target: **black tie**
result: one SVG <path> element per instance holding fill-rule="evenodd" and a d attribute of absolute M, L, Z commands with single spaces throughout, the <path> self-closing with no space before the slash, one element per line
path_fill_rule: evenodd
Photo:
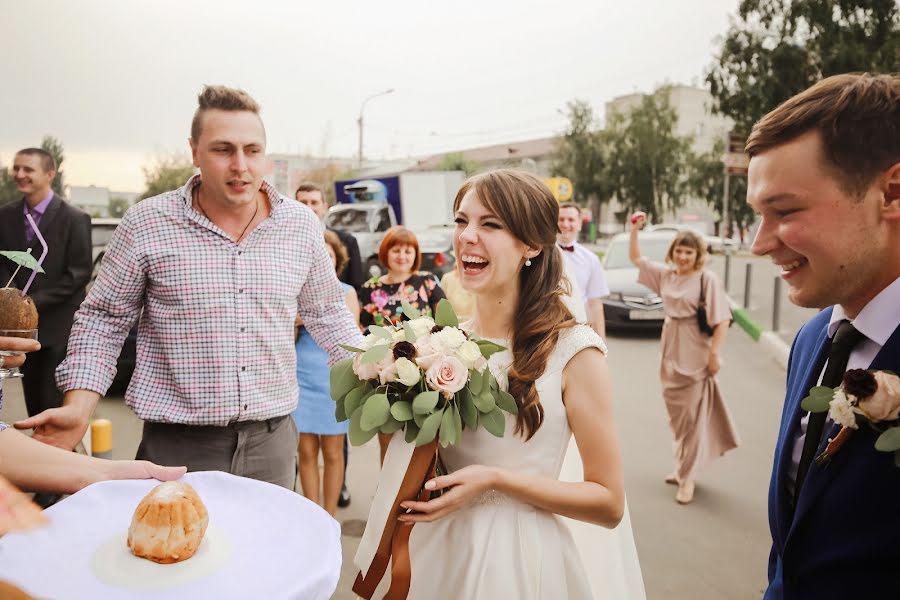
<path fill-rule="evenodd" d="M 848 320 L 843 320 L 838 328 L 833 338 L 829 351 L 828 361 L 820 385 L 833 388 L 838 387 L 842 382 L 850 355 L 854 347 L 866 337 L 855 328 Z M 828 412 L 824 411 L 816 413 L 810 413 L 795 485 L 795 504 L 809 468 L 821 440 Z"/>

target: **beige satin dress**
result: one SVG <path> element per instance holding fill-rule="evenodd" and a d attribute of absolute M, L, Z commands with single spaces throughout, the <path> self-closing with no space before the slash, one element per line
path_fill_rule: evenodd
<path fill-rule="evenodd" d="M 712 338 L 701 332 L 697 324 L 696 315 L 700 297 L 701 271 L 679 276 L 673 267 L 651 261 L 645 257 L 641 259 L 638 281 L 661 296 L 666 316 L 661 338 L 661 365 L 660 374 L 664 399 L 674 440 L 675 472 L 679 482 L 694 479 L 698 472 L 729 450 L 738 446 L 739 439 L 733 420 L 723 399 L 717 381 L 708 371 L 709 352 Z M 718 278 L 713 272 L 703 271 L 708 322 L 713 326 L 731 318 L 728 296 Z"/>

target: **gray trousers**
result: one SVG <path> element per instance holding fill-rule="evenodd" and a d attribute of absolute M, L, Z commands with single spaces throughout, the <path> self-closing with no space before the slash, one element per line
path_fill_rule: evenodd
<path fill-rule="evenodd" d="M 144 422 L 142 439 L 135 458 L 169 466 L 187 466 L 188 471 L 201 471 L 216 470 L 263 481 L 294 490 L 297 476 L 297 453 L 298 433 L 292 417 L 288 415 L 265 420 L 240 422 L 225 426 L 197 426 L 148 422 Z"/>

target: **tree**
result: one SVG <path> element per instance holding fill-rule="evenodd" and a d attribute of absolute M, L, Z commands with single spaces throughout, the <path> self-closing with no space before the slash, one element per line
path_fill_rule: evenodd
<path fill-rule="evenodd" d="M 611 195 L 611 189 L 605 177 L 604 169 L 606 162 L 605 137 L 599 127 L 592 108 L 588 102 L 583 100 L 572 100 L 567 106 L 568 127 L 559 140 L 552 161 L 552 171 L 555 176 L 564 176 L 572 181 L 576 201 L 583 205 L 587 204 L 593 199 L 598 205 L 608 201 Z"/>
<path fill-rule="evenodd" d="M 435 170 L 444 171 L 464 171 L 467 177 L 475 174 L 481 171 L 481 165 L 478 161 L 466 159 L 462 153 L 451 153 L 445 155 L 437 165 Z"/>
<path fill-rule="evenodd" d="M 141 200 L 179 188 L 194 174 L 195 170 L 191 162 L 185 155 L 178 153 L 168 156 L 158 158 L 153 165 L 143 167 L 146 185 L 146 189 L 140 197 Z"/>
<path fill-rule="evenodd" d="M 115 196 L 110 198 L 108 205 L 108 212 L 110 217 L 121 218 L 130 206 L 130 202 L 126 198 Z"/>
<path fill-rule="evenodd" d="M 53 180 L 51 186 L 52 190 L 57 194 L 62 196 L 65 187 L 64 174 L 62 167 L 65 158 L 63 146 L 55 137 L 47 135 L 42 139 L 41 148 L 49 153 L 54 159 L 56 166 L 56 175 Z"/>
<path fill-rule="evenodd" d="M 639 105 L 626 114 L 616 111 L 609 115 L 605 134 L 608 151 L 606 177 L 611 188 L 629 213 L 637 209 L 646 212 L 651 220 L 658 218 L 681 205 L 687 190 L 688 167 L 692 155 L 690 138 L 678 136 L 675 131 L 678 116 L 669 103 L 669 88 L 664 86 L 652 94 L 643 96 Z"/>
<path fill-rule="evenodd" d="M 709 69 L 706 80 L 715 102 L 714 110 L 733 118 L 738 132 L 748 133 L 756 121 L 779 104 L 826 76 L 853 71 L 868 71 L 888 73 L 900 71 L 900 8 L 895 0 L 845 0 L 826 2 L 819 0 L 741 0 L 738 15 L 726 33 L 714 63 Z"/>
<path fill-rule="evenodd" d="M 732 227 L 723 227 L 721 222 L 724 217 L 723 195 L 724 189 L 724 166 L 722 160 L 725 143 L 718 139 L 710 152 L 690 157 L 688 185 L 691 195 L 708 202 L 718 213 L 717 227 L 724 236 Z M 746 188 L 747 182 L 745 177 L 732 175 L 729 179 L 729 211 L 732 223 L 736 225 L 741 232 L 753 222 L 755 218 L 752 210 L 746 202 Z"/>

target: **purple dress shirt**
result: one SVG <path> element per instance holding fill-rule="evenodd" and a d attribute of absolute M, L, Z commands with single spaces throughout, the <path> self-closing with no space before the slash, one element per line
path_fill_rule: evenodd
<path fill-rule="evenodd" d="M 36 225 L 39 225 L 41 219 L 54 196 L 52 189 L 47 196 L 33 208 L 30 208 L 27 201 L 23 202 L 23 221 L 26 241 L 30 244 L 35 236 L 34 232 L 26 216 L 31 215 Z"/>

